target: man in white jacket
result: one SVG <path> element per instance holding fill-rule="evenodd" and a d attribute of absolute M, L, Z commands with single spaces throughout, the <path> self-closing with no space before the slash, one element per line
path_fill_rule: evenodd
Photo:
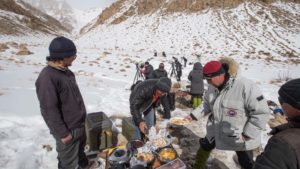
<path fill-rule="evenodd" d="M 205 114 L 209 114 L 209 118 L 207 124 L 207 133 L 206 137 L 200 139 L 200 147 L 197 153 L 195 162 L 194 169 L 200 169 L 204 168 L 207 160 L 211 151 L 215 148 L 223 150 L 227 150 L 236 151 L 239 162 L 243 169 L 252 169 L 254 163 L 252 150 L 260 146 L 261 131 L 265 129 L 270 112 L 266 100 L 255 83 L 237 74 L 238 65 L 233 59 L 225 58 L 220 61 L 211 61 L 206 64 L 203 69 L 203 75 L 209 85 L 204 97 L 204 102 L 188 116 L 188 120 L 197 120 Z"/>

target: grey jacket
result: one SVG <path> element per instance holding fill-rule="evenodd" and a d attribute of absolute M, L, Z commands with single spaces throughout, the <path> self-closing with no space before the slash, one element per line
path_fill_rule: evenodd
<path fill-rule="evenodd" d="M 191 82 L 191 91 L 190 89 L 191 94 L 199 95 L 203 95 L 204 91 L 203 74 L 202 66 L 200 62 L 196 62 L 193 67 L 193 70 L 189 73 L 188 78 Z"/>
<path fill-rule="evenodd" d="M 72 129 L 83 127 L 86 115 L 86 111 L 82 96 L 77 85 L 74 74 L 69 69 L 61 70 L 50 66 L 46 66 L 40 73 L 38 78 L 36 81 L 36 91 L 40 104 L 41 113 L 44 119 L 50 130 L 51 134 L 56 138 L 62 138 L 68 135 Z"/>
<path fill-rule="evenodd" d="M 267 101 L 263 96 L 256 84 L 249 80 L 240 76 L 235 77 L 231 77 L 227 82 L 221 92 L 216 88 L 209 84 L 208 90 L 205 94 L 204 99 L 204 103 L 192 112 L 192 115 L 198 119 L 205 114 L 212 114 L 212 118 L 208 121 L 207 130 L 207 138 L 210 140 L 215 139 L 216 144 L 216 148 L 224 150 L 242 151 L 255 149 L 260 145 L 261 137 L 261 131 L 265 129 L 267 121 L 269 118 L 270 111 L 267 105 Z M 245 141 L 242 138 L 242 133 L 252 139 Z"/>
<path fill-rule="evenodd" d="M 154 70 L 152 65 L 150 63 L 146 69 L 144 74 L 146 79 L 150 79 L 153 71 Z"/>

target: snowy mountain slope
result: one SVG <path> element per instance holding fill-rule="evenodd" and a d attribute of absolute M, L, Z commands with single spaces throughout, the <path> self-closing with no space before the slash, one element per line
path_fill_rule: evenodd
<path fill-rule="evenodd" d="M 90 24 L 84 27 L 81 31 L 83 33 L 87 32 L 95 28 L 100 25 L 105 24 L 117 24 L 122 22 L 133 16 L 137 16 L 150 15 L 158 12 L 162 16 L 175 13 L 179 13 L 188 14 L 201 12 L 208 9 L 230 9 L 235 8 L 241 4 L 245 2 L 253 2 L 260 3 L 266 6 L 274 2 L 280 2 L 277 0 L 257 0 L 253 1 L 245 0 L 171 0 L 173 1 L 167 0 L 118 0 L 109 7 L 103 10 L 103 11 L 94 24 Z M 300 0 L 284 0 L 283 2 L 287 2 L 300 3 Z"/>
<path fill-rule="evenodd" d="M 107 48 L 114 46 L 126 51 L 128 49 L 143 50 L 149 56 L 155 48 L 159 51 L 165 51 L 170 54 L 177 55 L 195 56 L 195 54 L 200 54 L 204 57 L 216 57 L 221 55 L 234 57 L 257 58 L 263 60 L 267 60 L 293 62 L 299 63 L 300 44 L 299 39 L 300 20 L 294 18 L 299 18 L 299 4 L 289 3 L 278 3 L 272 4 L 269 8 L 259 3 L 248 2 L 241 5 L 236 8 L 227 10 L 209 9 L 200 13 L 188 14 L 178 13 L 160 16 L 160 12 L 145 16 L 135 16 L 131 17 L 125 21 L 115 25 L 106 24 L 100 25 L 93 30 L 85 34 L 80 40 L 86 41 L 85 46 L 94 46 L 100 48 Z M 293 8 L 296 10 L 284 10 L 287 8 Z M 150 46 L 153 48 L 145 48 L 145 46 Z M 95 44 L 91 44 L 96 41 L 100 41 Z"/>
<path fill-rule="evenodd" d="M 81 10 L 73 8 L 67 1 L 63 0 L 23 0 L 28 3 L 51 16 L 57 19 L 63 25 L 73 34 L 78 34 L 81 28 L 83 27 L 94 19 L 101 13 L 102 9 L 100 8 L 93 8 L 86 10 Z"/>
<path fill-rule="evenodd" d="M 67 29 L 58 22 L 58 21 L 27 4 L 21 1 L 17 2 L 13 0 L 4 0 L 0 2 L 0 31 L 1 35 L 32 35 L 41 33 L 42 34 L 62 34 L 67 32 Z"/>
<path fill-rule="evenodd" d="M 78 35 L 81 29 L 89 23 L 92 22 L 92 23 L 96 22 L 94 21 L 101 12 L 102 10 L 102 8 L 92 8 L 84 11 L 76 9 L 73 9 L 73 17 L 75 18 L 76 22 L 77 23 L 73 23 L 74 28 L 73 30 L 73 34 Z"/>
<path fill-rule="evenodd" d="M 77 22 L 73 15 L 74 15 L 73 10 L 73 9 L 69 4 L 69 3 L 64 0 L 22 0 L 30 4 L 41 11 L 53 17 L 59 21 L 63 25 L 71 32 L 73 30 L 74 26 L 75 23 Z"/>

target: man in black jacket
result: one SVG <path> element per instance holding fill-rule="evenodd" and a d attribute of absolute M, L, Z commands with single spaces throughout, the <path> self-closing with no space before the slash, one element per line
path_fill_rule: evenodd
<path fill-rule="evenodd" d="M 170 110 L 166 95 L 170 90 L 172 84 L 170 79 L 166 77 L 162 77 L 164 78 L 156 79 L 152 79 L 146 80 L 136 85 L 131 94 L 129 99 L 130 103 L 130 111 L 132 116 L 133 122 L 136 127 L 135 139 L 141 139 L 141 133 L 145 133 L 145 129 L 149 129 L 154 126 L 155 120 L 155 112 L 154 108 L 158 99 L 161 98 L 162 104 L 164 108 L 166 118 L 170 118 Z"/>
<path fill-rule="evenodd" d="M 150 79 L 153 71 L 153 67 L 147 60 L 144 65 L 144 67 L 142 73 L 144 74 L 145 78 L 146 79 Z"/>
<path fill-rule="evenodd" d="M 75 169 L 78 165 L 82 168 L 88 168 L 90 164 L 84 152 L 84 148 L 86 140 L 86 135 L 84 125 L 86 115 L 86 111 L 82 96 L 76 82 L 74 73 L 70 70 L 68 68 L 76 58 L 76 47 L 72 41 L 64 37 L 58 37 L 53 39 L 49 47 L 50 56 L 47 57 L 47 65 L 40 73 L 36 82 L 36 91 L 40 104 L 41 113 L 46 123 L 50 130 L 50 132 L 56 140 L 56 148 L 58 155 L 58 169 Z"/>
<path fill-rule="evenodd" d="M 164 68 L 164 63 L 160 63 L 159 66 L 159 68 L 154 70 L 153 72 L 152 70 L 152 73 L 151 78 L 156 79 L 158 79 L 162 77 L 167 77 L 168 76 L 167 72 Z"/>
<path fill-rule="evenodd" d="M 300 169 L 300 115 L 300 79 L 294 79 L 284 84 L 279 90 L 279 101 L 282 107 L 288 118 L 288 123 L 275 127 L 270 133 L 274 135 L 269 139 L 268 144 L 267 144 L 263 153 L 259 156 L 257 158 L 253 169 Z"/>
<path fill-rule="evenodd" d="M 151 77 L 153 79 L 158 79 L 162 77 L 167 77 L 168 75 L 167 71 L 164 68 L 164 63 L 160 63 L 159 66 L 159 68 L 153 71 Z M 168 104 L 169 102 L 170 109 L 172 112 L 175 108 L 175 93 L 169 93 L 167 96 Z M 158 108 L 157 111 L 165 117 L 165 112 L 162 110 L 160 105 L 161 101 L 159 99 L 157 106 L 158 104 Z M 167 114 L 169 113 L 167 112 L 166 112 Z M 169 115 L 166 116 L 169 117 Z"/>
<path fill-rule="evenodd" d="M 176 79 L 177 77 L 177 81 L 181 81 L 182 71 L 182 66 L 180 62 L 179 63 L 178 59 L 175 59 L 175 66 L 177 75 Z"/>

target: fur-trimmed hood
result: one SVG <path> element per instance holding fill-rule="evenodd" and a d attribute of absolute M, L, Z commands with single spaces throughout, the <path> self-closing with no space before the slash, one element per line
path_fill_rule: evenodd
<path fill-rule="evenodd" d="M 225 71 L 226 72 L 228 72 L 230 76 L 235 77 L 237 76 L 239 67 L 238 63 L 232 58 L 228 57 L 221 57 L 219 60 L 222 64 Z"/>

